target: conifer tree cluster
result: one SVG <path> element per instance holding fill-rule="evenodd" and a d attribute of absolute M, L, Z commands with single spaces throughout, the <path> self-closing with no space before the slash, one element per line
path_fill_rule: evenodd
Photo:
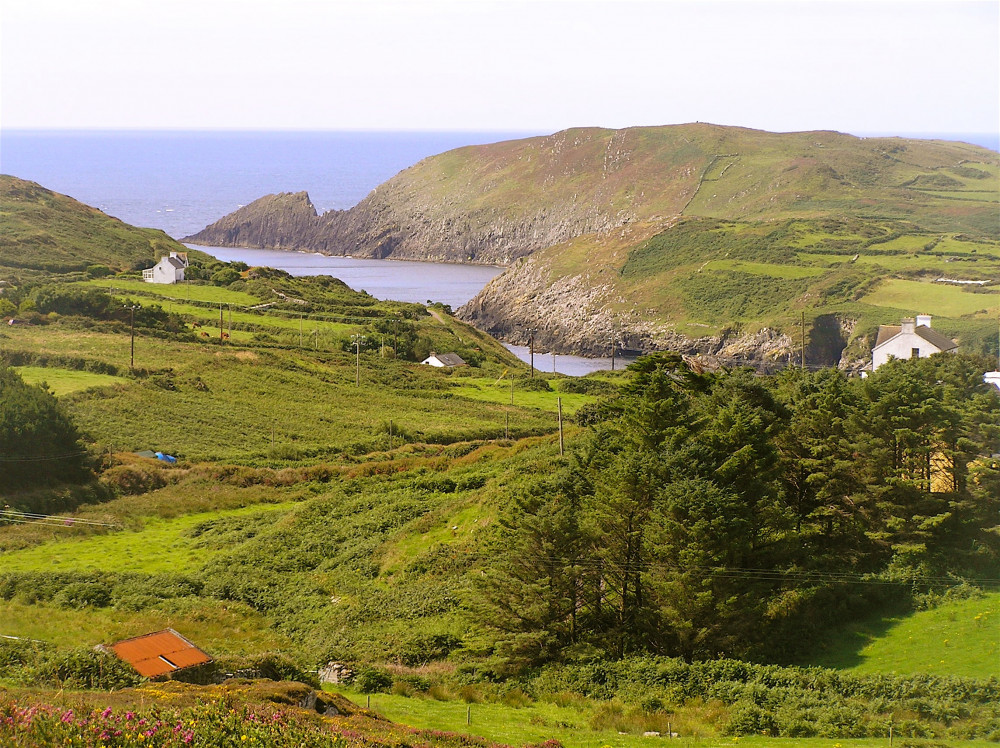
<path fill-rule="evenodd" d="M 996 524 L 1000 500 L 1000 472 L 993 455 L 1000 450 L 1000 397 L 982 382 L 981 361 L 955 354 L 888 364 L 866 379 L 850 379 L 837 370 L 791 371 L 770 379 L 745 370 L 696 375 L 676 355 L 662 354 L 639 359 L 627 390 L 583 415 L 593 425 L 584 444 L 555 473 L 518 496 L 502 521 L 490 567 L 484 574 L 474 610 L 498 638 L 498 653 L 516 668 L 592 652 L 617 657 L 640 651 L 683 657 L 789 657 L 828 624 L 873 601 L 996 576 L 1000 547 Z"/>
<path fill-rule="evenodd" d="M 4 490 L 26 489 L 63 481 L 68 482 L 82 480 L 87 474 L 87 454 L 80 440 L 80 435 L 75 426 L 47 388 L 28 384 L 12 369 L 0 363 L 0 486 Z"/>

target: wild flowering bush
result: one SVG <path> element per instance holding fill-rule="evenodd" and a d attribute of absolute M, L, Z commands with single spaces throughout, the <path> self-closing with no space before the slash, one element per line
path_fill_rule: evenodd
<path fill-rule="evenodd" d="M 220 748 L 243 745 L 272 746 L 278 748 L 308 745 L 323 748 L 345 748 L 353 743 L 327 726 L 308 722 L 287 711 L 276 709 L 234 708 L 221 704 L 204 705 L 178 712 L 169 712 L 153 708 L 142 714 L 131 711 L 116 711 L 109 707 L 88 712 L 39 704 L 24 705 L 4 699 L 0 704 L 0 744 L 14 748 L 54 745 L 78 748 L 153 746 L 207 746 Z"/>
<path fill-rule="evenodd" d="M 236 746 L 258 746 L 270 748 L 404 748 L 415 745 L 431 748 L 509 748 L 480 738 L 436 730 L 422 730 L 360 715 L 326 718 L 302 709 L 286 708 L 270 703 L 234 705 L 223 699 L 184 709 L 149 707 L 136 711 L 107 708 L 86 710 L 42 704 L 24 703 L 0 693 L 0 744 L 5 748 L 36 748 L 40 746 L 67 746 L 73 748 L 130 748 L 151 746 L 155 748 L 232 748 Z M 558 741 L 549 740 L 536 748 L 563 748 Z"/>

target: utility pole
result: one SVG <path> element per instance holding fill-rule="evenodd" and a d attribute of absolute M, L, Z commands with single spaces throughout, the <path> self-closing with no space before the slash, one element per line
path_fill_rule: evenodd
<path fill-rule="evenodd" d="M 615 338 L 613 330 L 610 337 L 611 355 L 611 371 L 615 371 L 615 352 L 616 344 Z"/>
<path fill-rule="evenodd" d="M 354 341 L 356 349 L 356 386 L 360 386 L 360 345 L 366 338 L 360 334 L 356 334 L 351 337 Z"/>
<path fill-rule="evenodd" d="M 224 342 L 224 326 L 223 305 L 221 302 L 219 307 L 220 315 L 219 327 L 220 343 Z"/>
<path fill-rule="evenodd" d="M 801 369 L 804 371 L 806 367 L 805 358 L 805 338 L 806 334 L 805 329 L 805 313 L 803 309 L 801 316 Z"/>
<path fill-rule="evenodd" d="M 534 329 L 529 332 L 529 340 L 530 362 L 530 377 L 533 378 L 534 376 Z"/>
<path fill-rule="evenodd" d="M 564 456 L 564 442 L 563 425 L 562 408 L 561 397 L 557 397 L 558 417 L 559 439 L 559 450 L 560 456 Z"/>
<path fill-rule="evenodd" d="M 133 303 L 133 304 L 124 306 L 130 311 L 130 370 L 134 370 L 134 311 L 142 306 Z"/>
<path fill-rule="evenodd" d="M 302 343 L 303 327 L 302 329 L 303 321 L 303 316 L 300 312 L 300 319 L 299 342 L 299 346 L 301 349 L 302 345 Z"/>

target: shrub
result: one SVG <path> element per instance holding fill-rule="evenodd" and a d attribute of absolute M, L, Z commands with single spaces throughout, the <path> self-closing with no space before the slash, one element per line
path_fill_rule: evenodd
<path fill-rule="evenodd" d="M 61 651 L 41 653 L 33 664 L 24 669 L 28 682 L 64 688 L 94 689 L 105 690 L 127 688 L 137 685 L 142 679 L 133 668 L 120 660 L 116 656 L 84 647 Z"/>
<path fill-rule="evenodd" d="M 546 379 L 539 377 L 531 377 L 516 380 L 516 387 L 519 391 L 532 392 L 551 392 L 552 388 Z"/>
<path fill-rule="evenodd" d="M 53 602 L 60 607 L 70 609 L 76 609 L 88 607 L 107 607 L 111 604 L 112 596 L 110 586 L 106 583 L 96 582 L 76 582 L 67 585 L 53 597 Z"/>
<path fill-rule="evenodd" d="M 383 670 L 372 667 L 363 667 L 357 673 L 355 677 L 355 685 L 357 689 L 363 693 L 385 693 L 390 691 L 393 683 L 393 679 L 391 675 Z"/>
<path fill-rule="evenodd" d="M 162 470 L 156 467 L 141 465 L 121 465 L 110 468 L 102 474 L 101 481 L 110 487 L 119 495 L 140 495 L 163 487 L 167 483 Z"/>

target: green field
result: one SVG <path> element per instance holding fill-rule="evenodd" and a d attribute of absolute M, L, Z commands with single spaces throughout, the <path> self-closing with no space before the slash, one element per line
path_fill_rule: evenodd
<path fill-rule="evenodd" d="M 200 568 L 217 549 L 205 549 L 190 533 L 194 527 L 207 521 L 228 517 L 236 518 L 275 512 L 274 520 L 293 507 L 293 502 L 262 507 L 252 506 L 236 510 L 194 513 L 171 519 L 142 518 L 142 529 L 124 529 L 75 539 L 71 518 L 63 526 L 51 529 L 52 535 L 66 537 L 21 550 L 8 551 L 3 554 L 3 571 L 103 571 L 155 573 L 160 572 L 184 573 Z"/>
<path fill-rule="evenodd" d="M 517 707 L 494 703 L 488 704 L 386 694 L 367 695 L 328 686 L 329 690 L 343 694 L 356 703 L 366 705 L 391 720 L 422 728 L 467 734 L 510 745 L 536 744 L 553 738 L 568 748 L 643 748 L 665 742 L 668 728 L 679 735 L 665 744 L 717 748 L 740 746 L 799 748 L 883 748 L 889 745 L 888 729 L 883 739 L 732 737 L 722 737 L 697 721 L 719 707 L 711 704 L 674 714 L 663 712 L 643 717 L 612 703 L 606 704 L 563 698 L 573 706 L 562 706 L 546 702 L 533 702 Z M 959 746 L 970 748 L 986 748 L 996 743 L 985 740 L 923 740 L 910 738 L 900 742 L 909 748 Z M 660 732 L 662 737 L 643 736 L 645 729 Z M 593 729 L 592 724 L 610 726 L 603 729 Z"/>
<path fill-rule="evenodd" d="M 388 423 L 392 419 L 397 440 L 450 441 L 503 437 L 509 416 L 499 398 L 494 402 L 451 394 L 447 375 L 417 364 L 378 358 L 377 351 L 361 355 L 360 386 L 356 385 L 355 357 L 350 354 L 279 350 L 250 350 L 234 346 L 196 345 L 146 338 L 136 338 L 136 366 L 163 371 L 123 384 L 113 399 L 78 392 L 66 399 L 66 407 L 104 450 L 111 446 L 120 451 L 159 450 L 184 457 L 247 460 L 264 458 L 278 447 L 293 458 L 332 454 L 339 451 L 365 452 L 388 447 Z M 13 330 L 6 344 L 13 348 L 123 365 L 129 363 L 129 336 L 24 326 Z M 550 433 L 556 429 L 554 394 L 539 404 L 519 403 L 509 414 L 511 435 Z M 153 420 L 144 415 L 152 408 L 171 416 Z"/>
<path fill-rule="evenodd" d="M 845 632 L 841 638 L 818 654 L 814 664 L 862 673 L 927 674 L 976 678 L 994 678 L 1000 670 L 1000 593 L 992 593 L 982 597 L 950 603 L 903 617 L 880 617 Z"/>
<path fill-rule="evenodd" d="M 562 393 L 556 390 L 550 391 L 523 391 L 517 383 L 512 394 L 508 378 L 498 382 L 495 378 L 452 378 L 452 386 L 448 391 L 454 395 L 474 400 L 510 406 L 512 399 L 514 407 L 536 409 L 554 413 L 558 410 L 560 398 L 562 402 L 563 415 L 567 416 L 572 415 L 581 406 L 597 399 L 591 395 L 568 393 Z M 551 384 L 558 388 L 558 380 L 552 380 Z M 536 374 L 539 380 L 544 379 L 540 374 Z"/>
<path fill-rule="evenodd" d="M 704 265 L 701 269 L 706 271 L 713 270 L 731 270 L 754 275 L 768 276 L 776 278 L 806 278 L 820 276 L 826 272 L 825 268 L 752 262 L 736 260 L 712 260 Z"/>
<path fill-rule="evenodd" d="M 44 367 L 28 366 L 14 367 L 25 381 L 32 384 L 38 384 L 45 383 L 56 396 L 60 396 L 92 388 L 127 383 L 126 378 L 77 370 Z"/>
<path fill-rule="evenodd" d="M 893 308 L 909 314 L 921 314 L 928 313 L 948 317 L 961 317 L 967 315 L 973 315 L 978 317 L 995 318 L 1000 308 L 1000 293 L 972 293 L 959 286 L 941 283 L 934 283 L 897 279 L 888 279 L 860 301 L 876 306 Z"/>
<path fill-rule="evenodd" d="M 262 299 L 248 293 L 211 285 L 186 282 L 175 284 L 160 284 L 122 278 L 106 278 L 87 281 L 86 285 L 97 287 L 107 291 L 112 295 L 121 295 L 125 292 L 131 291 L 144 295 L 161 297 L 166 301 L 178 302 L 195 301 L 229 304 L 242 307 L 257 305 L 263 303 Z"/>

